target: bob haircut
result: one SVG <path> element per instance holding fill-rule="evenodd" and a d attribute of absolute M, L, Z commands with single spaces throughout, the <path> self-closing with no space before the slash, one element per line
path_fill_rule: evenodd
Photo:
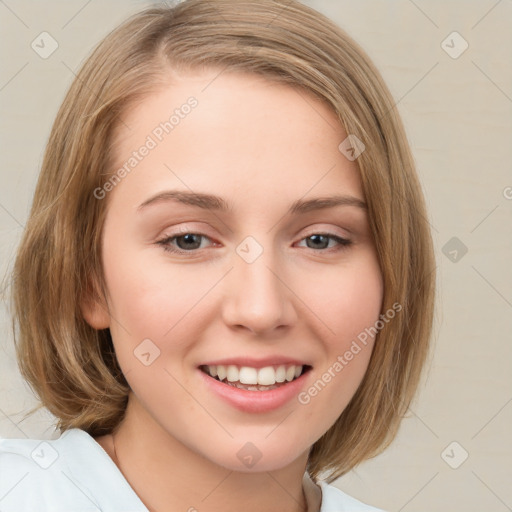
<path fill-rule="evenodd" d="M 382 314 L 398 302 L 403 309 L 379 330 L 365 376 L 347 407 L 327 432 L 311 448 L 306 469 L 313 479 L 331 482 L 361 462 L 382 452 L 396 436 L 400 422 L 415 395 L 428 354 L 434 314 L 435 260 L 424 198 L 403 126 L 392 97 L 379 72 L 361 47 L 330 19 L 294 0 L 187 0 L 174 6 L 150 7 L 130 17 L 108 35 L 85 61 L 58 111 L 45 152 L 29 218 L 15 260 L 12 281 L 13 327 L 19 370 L 40 401 L 28 414 L 45 406 L 58 420 L 57 429 L 81 428 L 94 437 L 112 432 L 123 418 L 130 389 L 117 362 L 109 329 L 95 330 L 85 322 L 81 310 L 82 301 L 97 300 L 106 292 L 101 261 L 101 236 L 108 201 L 96 198 L 95 192 L 114 174 L 113 136 L 122 113 L 152 93 L 169 86 L 169 72 L 210 69 L 222 72 L 249 72 L 321 99 L 335 112 L 347 134 L 355 134 L 366 146 L 357 161 L 384 285 Z"/>

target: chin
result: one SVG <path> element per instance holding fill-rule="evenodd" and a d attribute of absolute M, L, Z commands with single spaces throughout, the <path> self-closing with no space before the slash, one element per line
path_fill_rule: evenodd
<path fill-rule="evenodd" d="M 293 444 L 288 447 L 279 442 L 254 442 L 248 441 L 235 441 L 227 445 L 218 446 L 219 450 L 217 453 L 205 454 L 201 454 L 213 463 L 229 470 L 244 473 L 256 473 L 280 470 L 290 465 L 300 457 L 304 455 L 304 451 L 297 451 L 297 445 Z M 306 462 L 306 456 L 303 461 Z"/>

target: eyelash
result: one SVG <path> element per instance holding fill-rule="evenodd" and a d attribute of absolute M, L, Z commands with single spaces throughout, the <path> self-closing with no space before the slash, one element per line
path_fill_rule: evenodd
<path fill-rule="evenodd" d="M 155 243 L 162 246 L 166 252 L 182 255 L 189 254 L 199 251 L 201 249 L 195 249 L 187 251 L 175 248 L 170 245 L 170 243 L 178 238 L 181 238 L 187 235 L 194 235 L 209 239 L 208 236 L 200 233 L 190 232 L 183 232 L 178 235 L 167 236 Z M 305 240 L 314 236 L 322 236 L 334 240 L 339 244 L 339 248 L 319 249 L 309 249 L 316 252 L 325 252 L 329 253 L 333 252 L 337 252 L 345 249 L 352 245 L 352 241 L 348 239 L 340 237 L 340 236 L 328 233 L 320 233 L 313 233 L 301 239 L 300 241 Z"/>

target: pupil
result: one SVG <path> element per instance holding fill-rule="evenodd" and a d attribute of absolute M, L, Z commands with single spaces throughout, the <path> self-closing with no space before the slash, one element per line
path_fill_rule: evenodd
<path fill-rule="evenodd" d="M 325 239 L 327 238 L 323 235 L 313 235 L 309 237 L 309 239 L 314 241 L 317 240 L 317 242 L 319 238 L 323 238 Z M 321 244 L 322 246 L 325 244 Z M 315 248 L 317 247 L 312 247 Z"/>
<path fill-rule="evenodd" d="M 189 244 L 190 243 L 194 244 L 195 243 L 196 246 L 199 246 L 201 242 L 194 242 L 194 236 L 195 237 L 199 235 L 189 234 L 187 234 L 177 238 L 177 242 L 178 241 L 181 239 L 185 241 L 185 244 Z M 184 247 L 189 249 L 191 248 L 190 246 L 188 247 Z M 193 248 L 197 248 L 197 247 L 191 247 Z M 182 244 L 177 244 L 180 245 Z"/>

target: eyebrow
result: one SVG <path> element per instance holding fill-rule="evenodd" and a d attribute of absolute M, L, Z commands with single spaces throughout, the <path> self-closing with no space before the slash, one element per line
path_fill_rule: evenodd
<path fill-rule="evenodd" d="M 137 211 L 141 211 L 151 205 L 159 203 L 172 201 L 204 209 L 222 212 L 228 212 L 232 210 L 231 205 L 224 199 L 218 196 L 203 193 L 173 190 L 167 190 L 159 193 L 151 197 L 138 206 Z M 308 212 L 313 211 L 331 208 L 338 206 L 354 206 L 362 209 L 367 210 L 367 204 L 362 200 L 354 196 L 348 195 L 333 195 L 305 200 L 300 199 L 292 203 L 288 210 L 287 214 L 304 214 Z"/>

